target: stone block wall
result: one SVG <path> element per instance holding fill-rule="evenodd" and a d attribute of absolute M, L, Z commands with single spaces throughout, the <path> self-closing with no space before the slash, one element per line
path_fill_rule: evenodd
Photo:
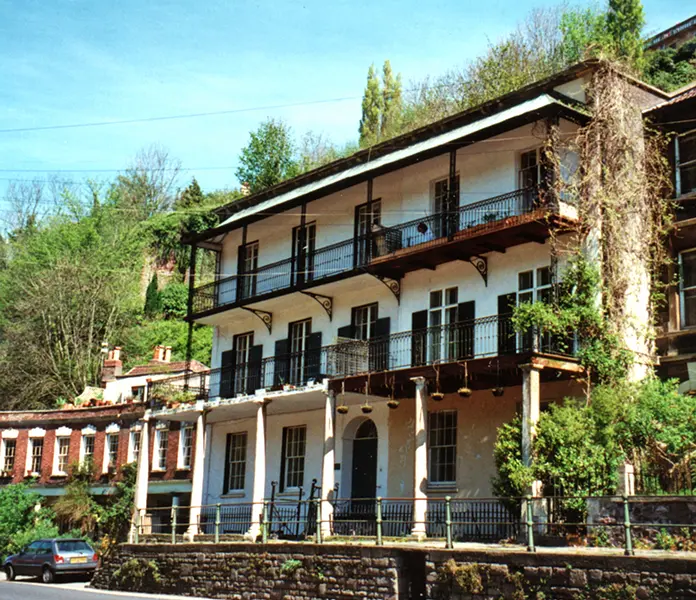
<path fill-rule="evenodd" d="M 564 550 L 529 553 L 520 548 L 461 550 L 450 551 L 405 546 L 385 547 L 329 544 L 278 543 L 266 544 L 234 543 L 210 544 L 176 544 L 121 545 L 110 559 L 106 560 L 91 582 L 95 588 L 155 592 L 240 600 L 299 600 L 320 599 L 343 600 L 362 598 L 369 600 L 473 600 L 525 599 L 670 600 L 696 598 L 696 555 L 689 553 L 656 553 L 630 557 L 606 551 L 576 551 Z M 125 577 L 117 569 L 135 560 L 137 569 L 156 567 L 158 581 Z"/>

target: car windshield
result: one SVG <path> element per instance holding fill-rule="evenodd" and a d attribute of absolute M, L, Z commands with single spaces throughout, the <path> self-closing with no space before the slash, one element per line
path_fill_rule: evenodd
<path fill-rule="evenodd" d="M 85 542 L 81 540 L 68 540 L 66 541 L 58 541 L 57 546 L 58 552 L 79 552 L 84 551 L 91 552 L 92 550 L 90 546 Z"/>

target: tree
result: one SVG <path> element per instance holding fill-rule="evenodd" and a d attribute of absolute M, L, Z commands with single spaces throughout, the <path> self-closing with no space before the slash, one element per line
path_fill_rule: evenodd
<path fill-rule="evenodd" d="M 146 316 L 152 317 L 158 314 L 161 309 L 160 294 L 158 284 L 158 277 L 156 271 L 152 276 L 147 288 L 144 307 L 143 311 Z"/>
<path fill-rule="evenodd" d="M 240 157 L 240 165 L 236 172 L 236 176 L 242 185 L 248 185 L 250 192 L 254 193 L 277 184 L 284 180 L 295 176 L 299 170 L 295 155 L 295 149 L 290 128 L 282 121 L 268 118 L 256 131 L 250 133 L 250 140 L 246 147 L 242 149 Z"/>
<path fill-rule="evenodd" d="M 645 59 L 646 64 L 644 74 L 647 82 L 667 91 L 673 91 L 686 85 L 692 81 L 696 80 L 696 41 L 690 41 L 677 49 L 668 48 L 647 52 Z"/>
<path fill-rule="evenodd" d="M 51 511 L 41 505 L 43 498 L 38 494 L 30 490 L 27 484 L 10 484 L 0 489 L 0 558 L 16 552 L 29 543 L 43 537 L 54 537 L 58 535 L 58 528 L 53 524 Z"/>
<path fill-rule="evenodd" d="M 184 190 L 174 202 L 174 210 L 182 210 L 198 208 L 202 207 L 205 203 L 205 198 L 201 189 L 195 177 L 193 177 L 191 183 Z"/>
<path fill-rule="evenodd" d="M 337 146 L 322 134 L 309 131 L 302 138 L 299 151 L 299 171 L 303 173 L 314 169 L 339 159 L 350 155 L 358 150 L 357 145 L 349 143 L 342 147 Z"/>
<path fill-rule="evenodd" d="M 589 57 L 598 55 L 606 51 L 609 44 L 609 36 L 607 30 L 607 14 L 595 8 L 588 8 L 584 10 L 569 10 L 563 13 L 560 20 L 560 28 L 562 35 L 562 41 L 560 50 L 563 62 L 567 64 L 572 64 Z"/>
<path fill-rule="evenodd" d="M 643 64 L 643 52 L 644 44 L 641 34 L 645 21 L 643 8 L 641 0 L 609 0 L 606 22 L 607 32 L 611 40 L 614 55 L 618 58 L 625 58 L 630 65 L 640 70 Z"/>
<path fill-rule="evenodd" d="M 360 142 L 360 147 L 365 147 L 373 144 L 378 141 L 380 133 L 381 117 L 383 106 L 383 97 L 378 76 L 373 63 L 369 68 L 367 78 L 367 82 L 362 101 L 362 115 L 359 126 Z"/>
<path fill-rule="evenodd" d="M 385 60 L 383 67 L 383 85 L 382 90 L 383 98 L 381 119 L 380 132 L 381 138 L 386 138 L 392 135 L 391 131 L 397 131 L 400 124 L 400 118 L 402 110 L 402 95 L 401 74 L 394 77 L 389 60 Z"/>

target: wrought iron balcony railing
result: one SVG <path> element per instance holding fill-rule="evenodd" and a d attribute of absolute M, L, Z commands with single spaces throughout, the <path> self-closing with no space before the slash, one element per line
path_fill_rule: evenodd
<path fill-rule="evenodd" d="M 455 235 L 459 232 L 476 228 L 482 234 L 502 220 L 530 213 L 540 206 L 538 193 L 535 188 L 526 188 L 460 207 L 456 210 L 433 215 L 394 226 L 382 227 L 363 236 L 359 236 L 318 249 L 302 257 L 285 259 L 259 268 L 253 272 L 227 277 L 198 287 L 193 291 L 192 310 L 194 316 L 222 306 L 232 306 L 259 299 L 279 291 L 301 288 L 364 268 L 374 260 L 407 248 L 417 248 L 425 249 Z"/>
<path fill-rule="evenodd" d="M 568 355 L 572 353 L 572 341 L 562 340 L 549 335 L 530 332 L 522 334 L 515 333 L 509 316 L 490 316 L 454 324 L 402 332 L 367 340 L 341 338 L 334 344 L 289 354 L 264 358 L 256 362 L 244 362 L 228 368 L 211 370 L 207 376 L 191 375 L 187 387 L 187 396 L 174 396 L 174 403 L 180 397 L 188 401 L 218 397 L 227 398 L 253 393 L 258 389 L 281 389 L 285 387 L 303 386 L 312 381 L 318 382 L 326 378 L 333 379 L 448 363 L 534 351 L 551 354 Z M 167 393 L 183 391 L 185 376 L 151 383 L 150 396 L 159 402 L 167 401 Z"/>

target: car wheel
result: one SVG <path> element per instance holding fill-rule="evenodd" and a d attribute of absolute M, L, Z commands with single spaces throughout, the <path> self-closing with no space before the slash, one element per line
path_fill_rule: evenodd
<path fill-rule="evenodd" d="M 44 567 L 42 573 L 42 579 L 43 583 L 48 584 L 53 583 L 55 579 L 55 576 L 52 570 L 48 567 Z"/>
<path fill-rule="evenodd" d="M 14 569 L 12 565 L 6 565 L 5 569 L 8 582 L 9 581 L 14 581 L 16 577 L 16 574 Z"/>

